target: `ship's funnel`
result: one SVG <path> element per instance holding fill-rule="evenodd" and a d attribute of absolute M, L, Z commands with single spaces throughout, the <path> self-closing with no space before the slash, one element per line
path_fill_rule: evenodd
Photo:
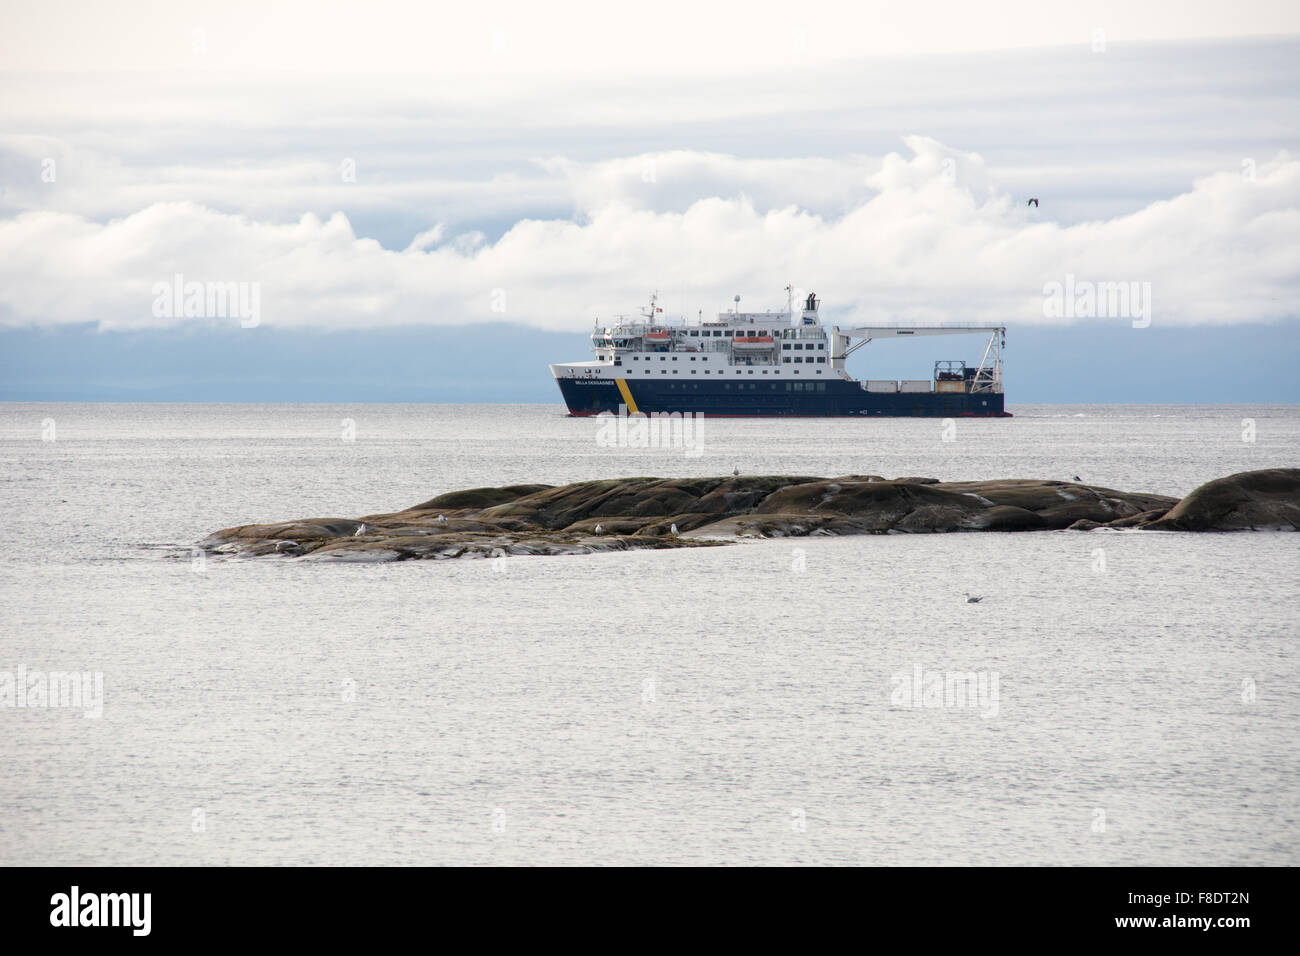
<path fill-rule="evenodd" d="M 810 292 L 805 301 L 800 323 L 805 326 L 818 325 L 818 320 L 817 311 L 820 303 L 815 294 Z"/>

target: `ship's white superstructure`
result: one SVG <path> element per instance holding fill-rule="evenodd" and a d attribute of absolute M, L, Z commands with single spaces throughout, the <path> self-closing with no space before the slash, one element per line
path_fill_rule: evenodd
<path fill-rule="evenodd" d="M 687 374 L 741 377 L 754 374 L 786 377 L 833 376 L 850 381 L 848 373 L 832 364 L 829 338 L 818 317 L 819 300 L 811 293 L 797 314 L 792 306 L 783 311 L 746 312 L 730 311 L 718 313 L 716 320 L 666 322 L 654 296 L 638 319 L 622 319 L 611 326 L 597 327 L 591 335 L 593 361 L 550 365 L 554 375 L 645 378 Z"/>

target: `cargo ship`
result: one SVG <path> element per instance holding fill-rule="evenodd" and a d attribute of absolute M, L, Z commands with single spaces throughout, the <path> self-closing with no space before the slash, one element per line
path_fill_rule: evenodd
<path fill-rule="evenodd" d="M 741 313 L 737 295 L 734 309 L 718 314 L 715 321 L 666 321 L 654 295 L 639 317 L 597 327 L 591 335 L 592 361 L 549 365 L 571 415 L 681 413 L 742 417 L 784 416 L 1005 417 L 1001 352 L 1005 345 L 1005 326 L 963 325 L 824 327 L 819 315 L 820 301 L 812 292 L 795 308 L 793 287 L 787 285 L 787 310 Z M 972 365 L 958 358 L 935 361 L 933 378 L 919 380 L 853 379 L 845 369 L 846 357 L 873 340 L 976 333 L 987 337 L 980 360 Z"/>

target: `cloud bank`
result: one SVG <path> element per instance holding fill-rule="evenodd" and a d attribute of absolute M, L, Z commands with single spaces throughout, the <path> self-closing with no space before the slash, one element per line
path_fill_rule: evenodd
<path fill-rule="evenodd" d="M 554 158 L 541 165 L 566 183 L 578 206 L 571 217 L 520 220 L 495 241 L 432 223 L 407 248 L 395 251 L 357 233 L 342 213 L 283 224 L 220 211 L 192 202 L 162 202 L 105 223 L 60 211 L 29 211 L 0 222 L 0 323 L 8 327 L 96 322 L 104 329 L 135 329 L 189 322 L 222 322 L 223 316 L 157 316 L 153 287 L 182 274 L 187 281 L 259 284 L 261 323 L 279 327 L 358 328 L 505 320 L 551 329 L 578 329 L 633 309 L 652 288 L 662 292 L 669 312 L 718 311 L 738 292 L 746 308 L 783 307 L 786 282 L 818 290 L 835 321 L 978 321 L 1050 323 L 1043 310 L 1043 285 L 1072 276 L 1088 282 L 1150 282 L 1153 324 L 1194 325 L 1283 320 L 1300 311 L 1300 162 L 1285 153 L 1250 168 L 1211 172 L 1182 194 L 1116 218 L 1061 225 L 1006 190 L 980 156 L 910 135 L 906 153 L 834 162 L 820 159 L 758 160 L 689 151 L 647 154 L 587 164 Z M 792 198 L 807 190 L 830 213 L 810 211 Z M 685 195 L 725 189 L 733 194 L 686 201 Z M 664 194 L 686 183 L 676 200 Z"/>

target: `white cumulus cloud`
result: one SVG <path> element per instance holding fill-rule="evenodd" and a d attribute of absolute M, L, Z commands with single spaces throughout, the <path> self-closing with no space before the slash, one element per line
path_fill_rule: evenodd
<path fill-rule="evenodd" d="M 1293 318 L 1300 309 L 1300 162 L 1284 152 L 1245 175 L 1238 169 L 1209 172 L 1184 193 L 1118 217 L 1064 224 L 1053 221 L 1050 203 L 1034 209 L 1008 190 L 980 156 L 917 135 L 906 139 L 908 153 L 832 162 L 814 159 L 739 159 L 721 154 L 671 151 L 585 164 L 553 158 L 542 165 L 572 184 L 574 217 L 522 219 L 493 242 L 477 232 L 457 233 L 433 221 L 400 252 L 359 234 L 345 216 L 306 214 L 291 222 L 262 220 L 191 202 L 161 202 L 102 223 L 68 211 L 34 209 L 0 221 L 0 323 L 9 326 L 96 322 L 106 328 L 134 328 L 222 317 L 158 317 L 152 307 L 154 286 L 180 273 L 187 281 L 259 283 L 262 325 L 338 328 L 508 320 L 554 329 L 578 329 L 633 308 L 653 288 L 662 291 L 669 311 L 716 311 L 741 292 L 747 308 L 783 307 L 786 282 L 821 292 L 832 320 L 1044 322 L 1043 286 L 1069 274 L 1086 281 L 1151 283 L 1154 324 L 1228 323 Z"/>

